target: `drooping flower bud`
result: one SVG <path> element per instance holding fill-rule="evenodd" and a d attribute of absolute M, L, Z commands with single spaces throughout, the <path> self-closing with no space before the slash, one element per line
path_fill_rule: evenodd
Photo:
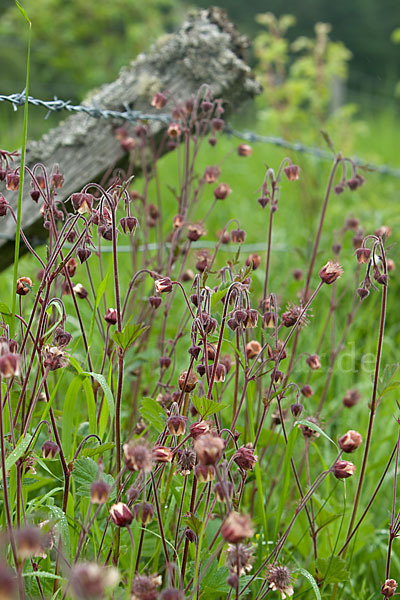
<path fill-rule="evenodd" d="M 210 426 L 208 422 L 206 421 L 199 421 L 201 422 L 194 423 L 190 425 L 189 429 L 191 437 L 195 440 L 196 439 L 200 436 L 207 434 L 210 430 Z"/>
<path fill-rule="evenodd" d="M 119 503 L 112 505 L 109 512 L 112 519 L 116 526 L 121 527 L 130 525 L 133 519 L 133 515 L 129 508 L 125 503 L 119 502 Z"/>
<path fill-rule="evenodd" d="M 232 499 L 234 491 L 234 484 L 230 481 L 218 482 L 214 485 L 214 491 L 216 498 L 219 502 L 226 502 L 228 498 L 229 500 Z"/>
<path fill-rule="evenodd" d="M 194 474 L 198 481 L 202 483 L 208 483 L 214 480 L 215 476 L 215 470 L 213 465 L 207 465 L 197 464 L 194 470 Z"/>
<path fill-rule="evenodd" d="M 163 277 L 156 280 L 155 281 L 155 288 L 158 294 L 159 293 L 169 293 L 172 291 L 173 287 L 171 279 L 168 277 Z"/>
<path fill-rule="evenodd" d="M 153 518 L 154 514 L 154 510 L 153 505 L 147 502 L 144 502 L 133 505 L 133 512 L 136 520 L 144 526 L 151 522 Z"/>
<path fill-rule="evenodd" d="M 257 462 L 258 458 L 255 454 L 251 444 L 250 445 L 242 446 L 234 453 L 233 458 L 234 462 L 243 470 L 252 470 Z"/>
<path fill-rule="evenodd" d="M 115 325 L 117 322 L 117 310 L 113 308 L 108 308 L 106 313 L 104 316 L 105 321 L 110 325 Z"/>
<path fill-rule="evenodd" d="M 245 515 L 235 512 L 231 512 L 221 526 L 221 534 L 226 541 L 233 543 L 243 542 L 247 538 L 252 537 L 254 532 L 250 519 Z"/>
<path fill-rule="evenodd" d="M 220 459 L 225 449 L 225 441 L 218 436 L 207 433 L 196 438 L 194 442 L 194 448 L 198 457 L 199 461 L 202 465 L 215 465 Z"/>
<path fill-rule="evenodd" d="M 90 489 L 90 499 L 93 504 L 105 504 L 109 498 L 111 487 L 104 481 L 99 480 L 92 483 Z"/>
<path fill-rule="evenodd" d="M 321 364 L 320 357 L 316 354 L 311 354 L 306 360 L 306 361 L 309 367 L 313 370 L 317 370 L 321 368 Z"/>
<path fill-rule="evenodd" d="M 354 464 L 348 461 L 342 460 L 337 460 L 333 468 L 333 472 L 336 478 L 341 479 L 347 478 L 352 476 L 356 472 L 356 468 Z"/>
<path fill-rule="evenodd" d="M 359 264 L 364 264 L 368 263 L 369 260 L 371 255 L 371 249 L 365 247 L 361 247 L 356 249 L 355 253 Z"/>
<path fill-rule="evenodd" d="M 387 579 L 384 583 L 381 588 L 381 594 L 385 596 L 385 598 L 388 598 L 393 596 L 397 590 L 398 584 L 395 579 Z"/>
<path fill-rule="evenodd" d="M 31 290 L 32 292 L 32 280 L 28 277 L 22 277 L 17 280 L 16 289 L 16 293 L 22 296 L 23 295 L 27 295 Z"/>
<path fill-rule="evenodd" d="M 283 169 L 286 176 L 289 181 L 299 180 L 300 168 L 296 165 L 292 164 L 287 166 Z"/>
<path fill-rule="evenodd" d="M 248 359 L 252 359 L 258 356 L 261 351 L 261 347 L 260 343 L 255 340 L 251 340 L 250 342 L 246 344 L 246 354 Z"/>
<path fill-rule="evenodd" d="M 154 94 L 150 105 L 159 110 L 165 107 L 168 101 L 168 99 L 166 95 L 160 92 L 158 92 Z"/>
<path fill-rule="evenodd" d="M 184 392 L 188 393 L 194 390 L 198 381 L 198 379 L 196 375 L 191 370 L 188 374 L 187 371 L 183 371 L 179 377 L 178 381 L 179 389 L 184 391 Z"/>
<path fill-rule="evenodd" d="M 148 446 L 142 443 L 130 441 L 123 445 L 124 459 L 126 467 L 132 471 L 141 471 L 145 473 L 150 473 L 152 470 L 152 454 Z"/>
<path fill-rule="evenodd" d="M 349 430 L 342 437 L 338 439 L 338 444 L 342 451 L 346 453 L 352 453 L 361 445 L 362 441 L 362 437 L 357 431 L 353 430 Z"/>
<path fill-rule="evenodd" d="M 314 392 L 310 385 L 306 384 L 304 385 L 303 385 L 301 389 L 301 393 L 304 397 L 308 398 L 313 396 L 314 394 Z"/>
<path fill-rule="evenodd" d="M 251 156 L 252 152 L 252 148 L 250 145 L 243 143 L 239 145 L 237 149 L 238 155 L 242 157 L 246 157 Z"/>
<path fill-rule="evenodd" d="M 149 302 L 150 306 L 154 309 L 156 309 L 161 305 L 162 301 L 162 300 L 160 297 L 156 296 L 150 296 L 149 298 Z"/>
<path fill-rule="evenodd" d="M 45 459 L 54 459 L 57 455 L 59 451 L 59 447 L 57 443 L 56 443 L 51 440 L 48 440 L 43 444 L 42 449 L 42 457 Z"/>
<path fill-rule="evenodd" d="M 177 436 L 182 435 L 186 432 L 186 427 L 187 417 L 180 415 L 173 415 L 168 418 L 167 422 L 167 426 L 171 434 Z"/>
<path fill-rule="evenodd" d="M 330 260 L 324 267 L 320 270 L 319 275 L 322 281 L 327 284 L 332 284 L 343 274 L 343 270 L 339 263 Z"/>
<path fill-rule="evenodd" d="M 172 450 L 168 447 L 162 446 L 155 446 L 152 450 L 152 457 L 154 462 L 161 463 L 168 463 L 172 461 L 174 455 Z"/>

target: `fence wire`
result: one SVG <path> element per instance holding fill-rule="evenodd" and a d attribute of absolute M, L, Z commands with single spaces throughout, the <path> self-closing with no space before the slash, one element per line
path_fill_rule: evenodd
<path fill-rule="evenodd" d="M 96 106 L 80 105 L 75 105 L 68 101 L 61 100 L 56 97 L 48 102 L 28 95 L 28 103 L 37 106 L 48 109 L 45 119 L 53 112 L 59 112 L 63 110 L 70 112 L 79 112 L 84 113 L 93 118 L 118 119 L 132 122 L 153 120 L 167 124 L 172 121 L 171 115 L 159 113 L 146 113 L 136 110 L 131 110 L 128 105 L 124 105 L 125 110 L 121 111 L 100 108 Z M 253 143 L 265 143 L 297 152 L 311 155 L 321 160 L 332 160 L 332 152 L 322 148 L 310 146 L 297 142 L 292 142 L 276 136 L 263 136 L 251 131 L 239 131 L 227 125 L 225 133 L 241 140 Z M 366 167 L 370 170 L 382 175 L 388 175 L 400 179 L 400 169 L 386 165 L 377 165 L 364 160 L 358 156 L 351 159 L 358 165 Z M 15 111 L 25 103 L 25 91 L 8 95 L 0 95 L 0 102 L 10 102 Z"/>

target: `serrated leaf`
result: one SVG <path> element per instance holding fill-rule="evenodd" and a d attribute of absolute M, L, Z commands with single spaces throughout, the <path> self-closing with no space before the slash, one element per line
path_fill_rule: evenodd
<path fill-rule="evenodd" d="M 298 572 L 302 574 L 310 583 L 313 589 L 315 596 L 317 600 L 321 600 L 321 597 L 320 592 L 318 586 L 314 578 L 311 573 L 310 573 L 306 570 L 300 567 L 296 569 L 296 572 Z"/>
<path fill-rule="evenodd" d="M 76 484 L 76 495 L 81 496 L 90 497 L 90 488 L 92 483 L 98 480 L 100 476 L 98 466 L 95 461 L 88 457 L 82 457 L 74 461 L 74 468 L 72 472 L 73 477 Z M 102 477 L 106 483 L 113 487 L 114 479 L 110 474 L 103 474 Z M 115 497 L 115 489 L 113 489 L 110 498 Z"/>
<path fill-rule="evenodd" d="M 160 404 L 152 398 L 146 397 L 142 399 L 139 411 L 142 416 L 144 420 L 156 429 L 156 431 L 161 431 L 165 428 L 166 420 L 166 415 L 164 410 Z"/>
<path fill-rule="evenodd" d="M 324 558 L 318 558 L 316 565 L 318 572 L 318 576 L 324 580 L 324 583 L 337 583 L 350 580 L 350 575 L 346 567 L 346 562 L 338 556 L 334 556 L 326 559 Z"/>
<path fill-rule="evenodd" d="M 116 344 L 125 352 L 134 342 L 134 341 L 148 329 L 148 326 L 144 326 L 139 324 L 132 323 L 128 323 L 121 332 L 115 332 L 112 337 Z"/>
<path fill-rule="evenodd" d="M 215 413 L 219 412 L 227 406 L 220 403 L 210 399 L 205 396 L 201 397 L 194 395 L 191 398 L 193 405 L 199 414 L 200 414 L 203 420 Z"/>
<path fill-rule="evenodd" d="M 305 419 L 303 419 L 296 422 L 296 426 L 303 425 L 304 425 L 308 427 L 313 430 L 317 431 L 319 433 L 328 440 L 337 448 L 338 448 L 337 444 L 317 425 L 314 423 Z"/>
<path fill-rule="evenodd" d="M 190 515 L 189 517 L 185 517 L 182 519 L 185 525 L 191 529 L 197 536 L 199 535 L 202 527 L 202 522 L 194 515 Z"/>
<path fill-rule="evenodd" d="M 229 571 L 227 567 L 222 567 L 218 568 L 218 564 L 214 561 L 204 574 L 202 572 L 200 583 L 200 589 L 204 598 L 208 598 L 215 594 L 219 594 L 219 598 L 222 593 L 229 593 L 229 587 L 226 581 L 229 574 Z"/>

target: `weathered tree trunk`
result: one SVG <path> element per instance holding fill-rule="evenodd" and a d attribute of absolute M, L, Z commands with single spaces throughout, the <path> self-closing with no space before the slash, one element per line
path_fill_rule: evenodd
<path fill-rule="evenodd" d="M 89 95 L 84 104 L 102 109 L 123 111 L 127 108 L 151 113 L 150 101 L 155 92 L 167 90 L 173 97 L 184 100 L 197 92 L 202 83 L 208 83 L 215 97 L 222 97 L 233 110 L 242 102 L 258 93 L 259 87 L 241 56 L 247 40 L 238 33 L 220 9 L 211 9 L 198 12 L 189 17 L 176 34 L 163 36 L 146 54 L 141 54 L 127 67 L 123 68 L 117 80 L 100 88 Z M 98 181 L 111 166 L 123 158 L 124 151 L 114 134 L 115 126 L 122 123 L 111 119 L 93 118 L 83 113 L 76 113 L 46 134 L 38 141 L 29 142 L 27 149 L 27 163 L 29 167 L 41 161 L 49 171 L 56 162 L 64 174 L 65 183 L 57 198 L 62 201 L 91 181 Z M 32 201 L 29 195 L 29 185 L 25 187 L 23 199 L 22 214 L 22 228 L 33 244 L 43 241 L 46 235 L 39 209 Z M 12 263 L 15 226 L 13 220 L 8 215 L 2 222 L 0 270 Z M 157 135 L 167 125 L 158 121 L 150 121 L 151 135 Z M 7 193 L 7 200 L 16 205 L 16 200 Z M 21 252 L 26 247 L 21 243 Z"/>

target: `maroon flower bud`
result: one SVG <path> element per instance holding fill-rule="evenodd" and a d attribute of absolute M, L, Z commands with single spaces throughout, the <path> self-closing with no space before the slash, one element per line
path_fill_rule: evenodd
<path fill-rule="evenodd" d="M 234 331 L 239 327 L 239 323 L 234 317 L 230 317 L 227 321 L 227 324 L 229 328 L 233 331 Z"/>
<path fill-rule="evenodd" d="M 74 258 L 72 258 L 68 260 L 65 266 L 66 270 L 67 270 L 68 274 L 71 278 L 75 276 L 77 265 L 77 260 Z"/>
<path fill-rule="evenodd" d="M 242 308 L 239 308 L 234 311 L 232 315 L 239 324 L 244 323 L 247 319 L 248 315 L 246 310 Z"/>
<path fill-rule="evenodd" d="M 387 269 L 390 273 L 390 271 L 394 271 L 396 267 L 395 262 L 391 259 L 387 259 Z"/>
<path fill-rule="evenodd" d="M 85 299 L 88 297 L 88 293 L 87 291 L 82 284 L 76 284 L 73 288 L 74 293 L 81 299 Z"/>
<path fill-rule="evenodd" d="M 309 367 L 313 370 L 317 370 L 321 368 L 321 362 L 319 356 L 316 354 L 312 354 L 311 356 L 310 354 L 306 361 Z"/>
<path fill-rule="evenodd" d="M 194 474 L 198 481 L 202 483 L 208 483 L 214 480 L 215 476 L 215 470 L 213 466 L 211 465 L 207 465 L 197 464 L 194 470 Z"/>
<path fill-rule="evenodd" d="M 191 370 L 188 374 L 187 371 L 183 371 L 179 377 L 178 382 L 179 388 L 182 392 L 182 390 L 187 393 L 193 391 L 196 386 L 198 379 L 196 375 Z"/>
<path fill-rule="evenodd" d="M 246 516 L 235 512 L 231 512 L 221 526 L 221 534 L 225 540 L 231 543 L 236 543 L 244 541 L 245 539 L 253 536 L 254 531 L 250 519 Z"/>
<path fill-rule="evenodd" d="M 316 430 L 309 426 L 305 424 L 300 426 L 300 428 L 302 432 L 304 437 L 309 438 L 316 438 L 320 437 L 320 433 Z M 319 422 L 318 421 L 315 417 L 311 416 L 306 418 L 309 423 L 319 426 Z"/>
<path fill-rule="evenodd" d="M 159 360 L 160 368 L 162 369 L 168 369 L 171 363 L 171 358 L 167 356 L 161 356 Z"/>
<path fill-rule="evenodd" d="M 215 374 L 215 382 L 223 382 L 225 381 L 226 371 L 225 367 L 222 363 L 218 363 L 216 367 Z"/>
<path fill-rule="evenodd" d="M 154 514 L 154 509 L 151 503 L 143 502 L 133 505 L 133 513 L 136 520 L 144 526 L 151 522 L 153 518 Z"/>
<path fill-rule="evenodd" d="M 50 440 L 48 440 L 43 444 L 42 449 L 42 457 L 45 459 L 54 459 L 58 453 L 59 451 L 59 446 L 54 442 Z"/>
<path fill-rule="evenodd" d="M 205 230 L 201 224 L 192 224 L 188 226 L 188 232 L 187 237 L 190 241 L 194 241 L 194 242 L 198 240 L 206 233 Z"/>
<path fill-rule="evenodd" d="M 105 321 L 110 325 L 115 325 L 117 322 L 117 310 L 113 308 L 109 308 L 104 316 Z"/>
<path fill-rule="evenodd" d="M 277 348 L 272 348 L 268 343 L 267 348 L 267 352 L 270 359 L 277 360 L 279 356 L 279 361 L 283 360 L 287 358 L 287 353 L 283 345 L 284 343 L 280 340 L 278 340 Z"/>
<path fill-rule="evenodd" d="M 291 164 L 287 166 L 283 169 L 286 176 L 289 181 L 293 181 L 299 179 L 300 168 L 296 165 Z"/>
<path fill-rule="evenodd" d="M 171 434 L 171 435 L 175 435 L 179 436 L 184 434 L 186 430 L 187 417 L 180 415 L 172 415 L 167 420 L 167 426 Z"/>
<path fill-rule="evenodd" d="M 364 287 L 361 287 L 357 289 L 357 293 L 360 298 L 361 301 L 368 297 L 370 293 L 369 290 Z"/>
<path fill-rule="evenodd" d="M 0 357 L 0 376 L 5 379 L 21 375 L 20 366 L 20 359 L 19 355 L 10 352 L 6 352 L 5 354 Z"/>
<path fill-rule="evenodd" d="M 17 191 L 19 187 L 20 177 L 18 173 L 14 171 L 8 171 L 6 175 L 6 189 L 10 191 Z"/>
<path fill-rule="evenodd" d="M 224 125 L 224 120 L 223 120 L 219 118 L 213 118 L 211 122 L 212 127 L 214 132 L 220 131 L 223 129 Z"/>
<path fill-rule="evenodd" d="M 150 105 L 159 110 L 165 107 L 168 101 L 168 99 L 165 94 L 161 93 L 162 92 L 158 92 L 154 94 Z"/>
<path fill-rule="evenodd" d="M 214 465 L 219 461 L 225 449 L 225 441 L 218 436 L 209 433 L 196 437 L 194 444 L 194 450 L 195 450 L 201 465 Z"/>
<path fill-rule="evenodd" d="M 391 228 L 385 225 L 383 225 L 375 231 L 375 235 L 382 238 L 386 238 L 390 236 L 392 233 L 392 232 Z"/>
<path fill-rule="evenodd" d="M 251 266 L 253 270 L 255 270 L 259 267 L 261 260 L 260 256 L 257 254 L 250 254 L 246 261 L 246 266 Z"/>
<path fill-rule="evenodd" d="M 257 310 L 253 309 L 249 308 L 251 309 L 247 309 L 247 320 L 246 318 L 245 324 L 246 328 L 255 328 L 257 325 L 258 318 L 259 314 Z"/>
<path fill-rule="evenodd" d="M 347 478 L 352 476 L 355 472 L 356 468 L 354 464 L 348 461 L 342 460 L 337 460 L 333 468 L 333 472 L 336 478 L 341 479 Z"/>
<path fill-rule="evenodd" d="M 96 481 L 91 484 L 90 491 L 90 500 L 92 504 L 105 504 L 109 498 L 111 487 L 104 481 Z"/>
<path fill-rule="evenodd" d="M 7 201 L 6 200 L 3 195 L 0 194 L 0 217 L 3 216 L 5 216 L 7 211 L 8 205 Z"/>
<path fill-rule="evenodd" d="M 244 470 L 252 470 L 254 467 L 258 459 L 254 452 L 251 444 L 239 448 L 233 455 L 233 459 L 240 468 Z"/>
<path fill-rule="evenodd" d="M 80 262 L 82 264 L 88 260 L 90 258 L 91 254 L 91 250 L 87 248 L 83 247 L 81 247 L 77 249 L 77 255 Z"/>
<path fill-rule="evenodd" d="M 219 502 L 226 502 L 228 497 L 229 501 L 233 496 L 234 490 L 234 484 L 230 481 L 218 482 L 214 485 L 214 491 L 216 498 Z"/>
<path fill-rule="evenodd" d="M 228 575 L 228 576 L 226 581 L 228 585 L 229 586 L 234 589 L 237 589 L 239 586 L 240 578 L 236 573 L 232 572 Z"/>
<path fill-rule="evenodd" d="M 393 579 L 387 579 L 384 583 L 381 588 L 381 594 L 385 596 L 385 598 L 387 598 L 392 597 L 395 593 L 397 589 L 398 585 L 396 581 Z"/>
<path fill-rule="evenodd" d="M 298 281 L 302 280 L 303 276 L 303 271 L 300 269 L 295 269 L 293 272 L 293 276 L 296 281 Z"/>
<path fill-rule="evenodd" d="M 356 249 L 355 253 L 359 264 L 364 264 L 368 263 L 369 260 L 371 255 L 371 249 L 365 247 L 361 247 L 361 248 Z"/>
<path fill-rule="evenodd" d="M 160 446 L 155 446 L 152 450 L 152 460 L 158 463 L 168 463 L 172 461 L 174 455 L 172 450 L 168 447 Z"/>
<path fill-rule="evenodd" d="M 253 340 L 246 344 L 246 354 L 248 359 L 251 359 L 257 357 L 261 351 L 261 347 L 260 343 L 255 340 Z"/>
<path fill-rule="evenodd" d="M 361 445 L 362 441 L 362 437 L 357 431 L 353 430 L 348 430 L 345 435 L 338 439 L 338 444 L 341 450 L 346 453 L 352 453 Z"/>
<path fill-rule="evenodd" d="M 278 383 L 284 379 L 284 373 L 280 370 L 274 370 L 274 373 L 273 378 L 274 382 Z"/>
<path fill-rule="evenodd" d="M 301 391 L 301 392 L 304 397 L 308 398 L 313 396 L 314 392 L 310 385 L 306 384 L 302 386 Z"/>
<path fill-rule="evenodd" d="M 70 574 L 70 584 L 75 597 L 81 600 L 88 600 L 101 599 L 105 598 L 106 588 L 111 588 L 116 586 L 119 579 L 118 569 L 101 566 L 93 562 L 88 563 L 78 563 L 72 566 Z"/>
<path fill-rule="evenodd" d="M 22 277 L 17 280 L 16 291 L 16 293 L 20 295 L 27 295 L 31 290 L 32 292 L 32 280 L 28 277 Z"/>
<path fill-rule="evenodd" d="M 71 200 L 74 210 L 80 214 L 91 213 L 93 202 L 93 196 L 89 194 L 85 193 L 75 193 L 71 195 Z"/>
<path fill-rule="evenodd" d="M 339 195 L 344 192 L 345 186 L 345 181 L 342 181 L 334 187 L 334 192 L 338 195 Z"/>
<path fill-rule="evenodd" d="M 44 537 L 39 527 L 28 526 L 18 530 L 14 534 L 16 538 L 18 558 L 22 561 L 36 557 L 46 557 L 44 546 Z"/>
<path fill-rule="evenodd" d="M 328 261 L 328 263 L 320 270 L 319 275 L 322 281 L 327 284 L 331 284 L 337 280 L 343 273 L 343 270 L 339 263 L 332 261 Z"/>
<path fill-rule="evenodd" d="M 217 166 L 210 166 L 205 169 L 203 176 L 204 181 L 209 184 L 215 183 L 215 182 L 218 178 L 220 175 L 220 168 Z"/>
<path fill-rule="evenodd" d="M 199 421 L 201 422 L 197 422 L 190 425 L 189 429 L 191 437 L 195 440 L 200 436 L 207 434 L 210 430 L 209 422 L 205 421 Z"/>
<path fill-rule="evenodd" d="M 119 527 L 122 527 L 130 525 L 133 519 L 133 515 L 129 508 L 125 503 L 119 502 L 119 503 L 112 505 L 109 512 L 112 519 L 115 525 Z"/>
<path fill-rule="evenodd" d="M 193 530 L 187 527 L 184 531 L 184 536 L 190 543 L 194 543 L 196 541 L 197 537 Z"/>
<path fill-rule="evenodd" d="M 290 409 L 293 416 L 293 417 L 297 418 L 298 417 L 302 414 L 304 406 L 300 403 L 296 402 L 291 405 Z"/>
<path fill-rule="evenodd" d="M 355 389 L 351 389 L 346 391 L 346 393 L 343 399 L 343 403 L 346 407 L 350 408 L 358 403 L 361 397 L 360 393 Z"/>
<path fill-rule="evenodd" d="M 52 173 L 50 182 L 51 186 L 55 189 L 61 189 L 64 183 L 64 175 L 57 170 L 56 172 Z"/>
<path fill-rule="evenodd" d="M 245 235 L 245 231 L 241 229 L 234 229 L 236 230 L 232 230 L 231 235 L 232 242 L 237 243 L 244 243 L 246 234 Z"/>
<path fill-rule="evenodd" d="M 131 441 L 123 445 L 124 457 L 124 461 L 127 468 L 132 471 L 141 471 L 145 473 L 148 473 L 152 471 L 152 451 L 144 444 Z"/>
<path fill-rule="evenodd" d="M 276 325 L 277 319 L 277 315 L 274 313 L 270 311 L 266 311 L 263 315 L 263 326 L 266 328 L 270 328 L 274 329 Z"/>
<path fill-rule="evenodd" d="M 189 348 L 188 353 L 196 360 L 197 360 L 201 351 L 201 346 L 197 345 L 193 345 Z"/>
<path fill-rule="evenodd" d="M 174 122 L 172 123 L 170 123 L 170 124 L 167 131 L 168 136 L 172 138 L 177 138 L 181 133 L 181 128 L 179 124 L 180 123 Z"/>
<path fill-rule="evenodd" d="M 125 234 L 126 234 L 128 230 L 129 233 L 134 233 L 138 225 L 138 221 L 137 218 L 129 216 L 129 217 L 122 217 L 119 223 Z"/>
<path fill-rule="evenodd" d="M 206 372 L 206 368 L 204 364 L 202 363 L 201 363 L 197 365 L 196 370 L 196 371 L 200 377 L 204 376 L 205 372 Z"/>
<path fill-rule="evenodd" d="M 160 297 L 156 296 L 150 296 L 149 298 L 149 302 L 150 306 L 154 309 L 156 309 L 161 305 L 162 301 L 162 300 Z"/>
<path fill-rule="evenodd" d="M 169 293 L 171 292 L 173 287 L 171 279 L 168 277 L 161 277 L 163 278 L 156 279 L 155 282 L 155 288 L 158 294 L 159 293 Z"/>
<path fill-rule="evenodd" d="M 228 184 L 224 183 L 220 183 L 216 189 L 214 191 L 214 195 L 216 200 L 223 200 L 227 198 L 232 192 L 232 190 Z"/>
<path fill-rule="evenodd" d="M 40 191 L 36 189 L 34 189 L 30 191 L 30 195 L 33 201 L 37 203 L 40 197 Z"/>
<path fill-rule="evenodd" d="M 184 600 L 184 594 L 181 590 L 173 588 L 167 588 L 162 591 L 160 596 L 160 600 Z"/>
<path fill-rule="evenodd" d="M 56 346 L 61 347 L 67 346 L 71 341 L 72 339 L 72 335 L 64 330 L 62 327 L 57 327 L 54 332 L 54 342 Z"/>
<path fill-rule="evenodd" d="M 250 145 L 243 143 L 239 145 L 237 149 L 238 155 L 242 157 L 246 157 L 251 156 L 252 152 L 252 148 Z"/>
<path fill-rule="evenodd" d="M 207 100 L 203 100 L 201 104 L 201 107 L 202 111 L 207 112 L 208 112 L 213 108 L 213 104 L 211 101 Z"/>

